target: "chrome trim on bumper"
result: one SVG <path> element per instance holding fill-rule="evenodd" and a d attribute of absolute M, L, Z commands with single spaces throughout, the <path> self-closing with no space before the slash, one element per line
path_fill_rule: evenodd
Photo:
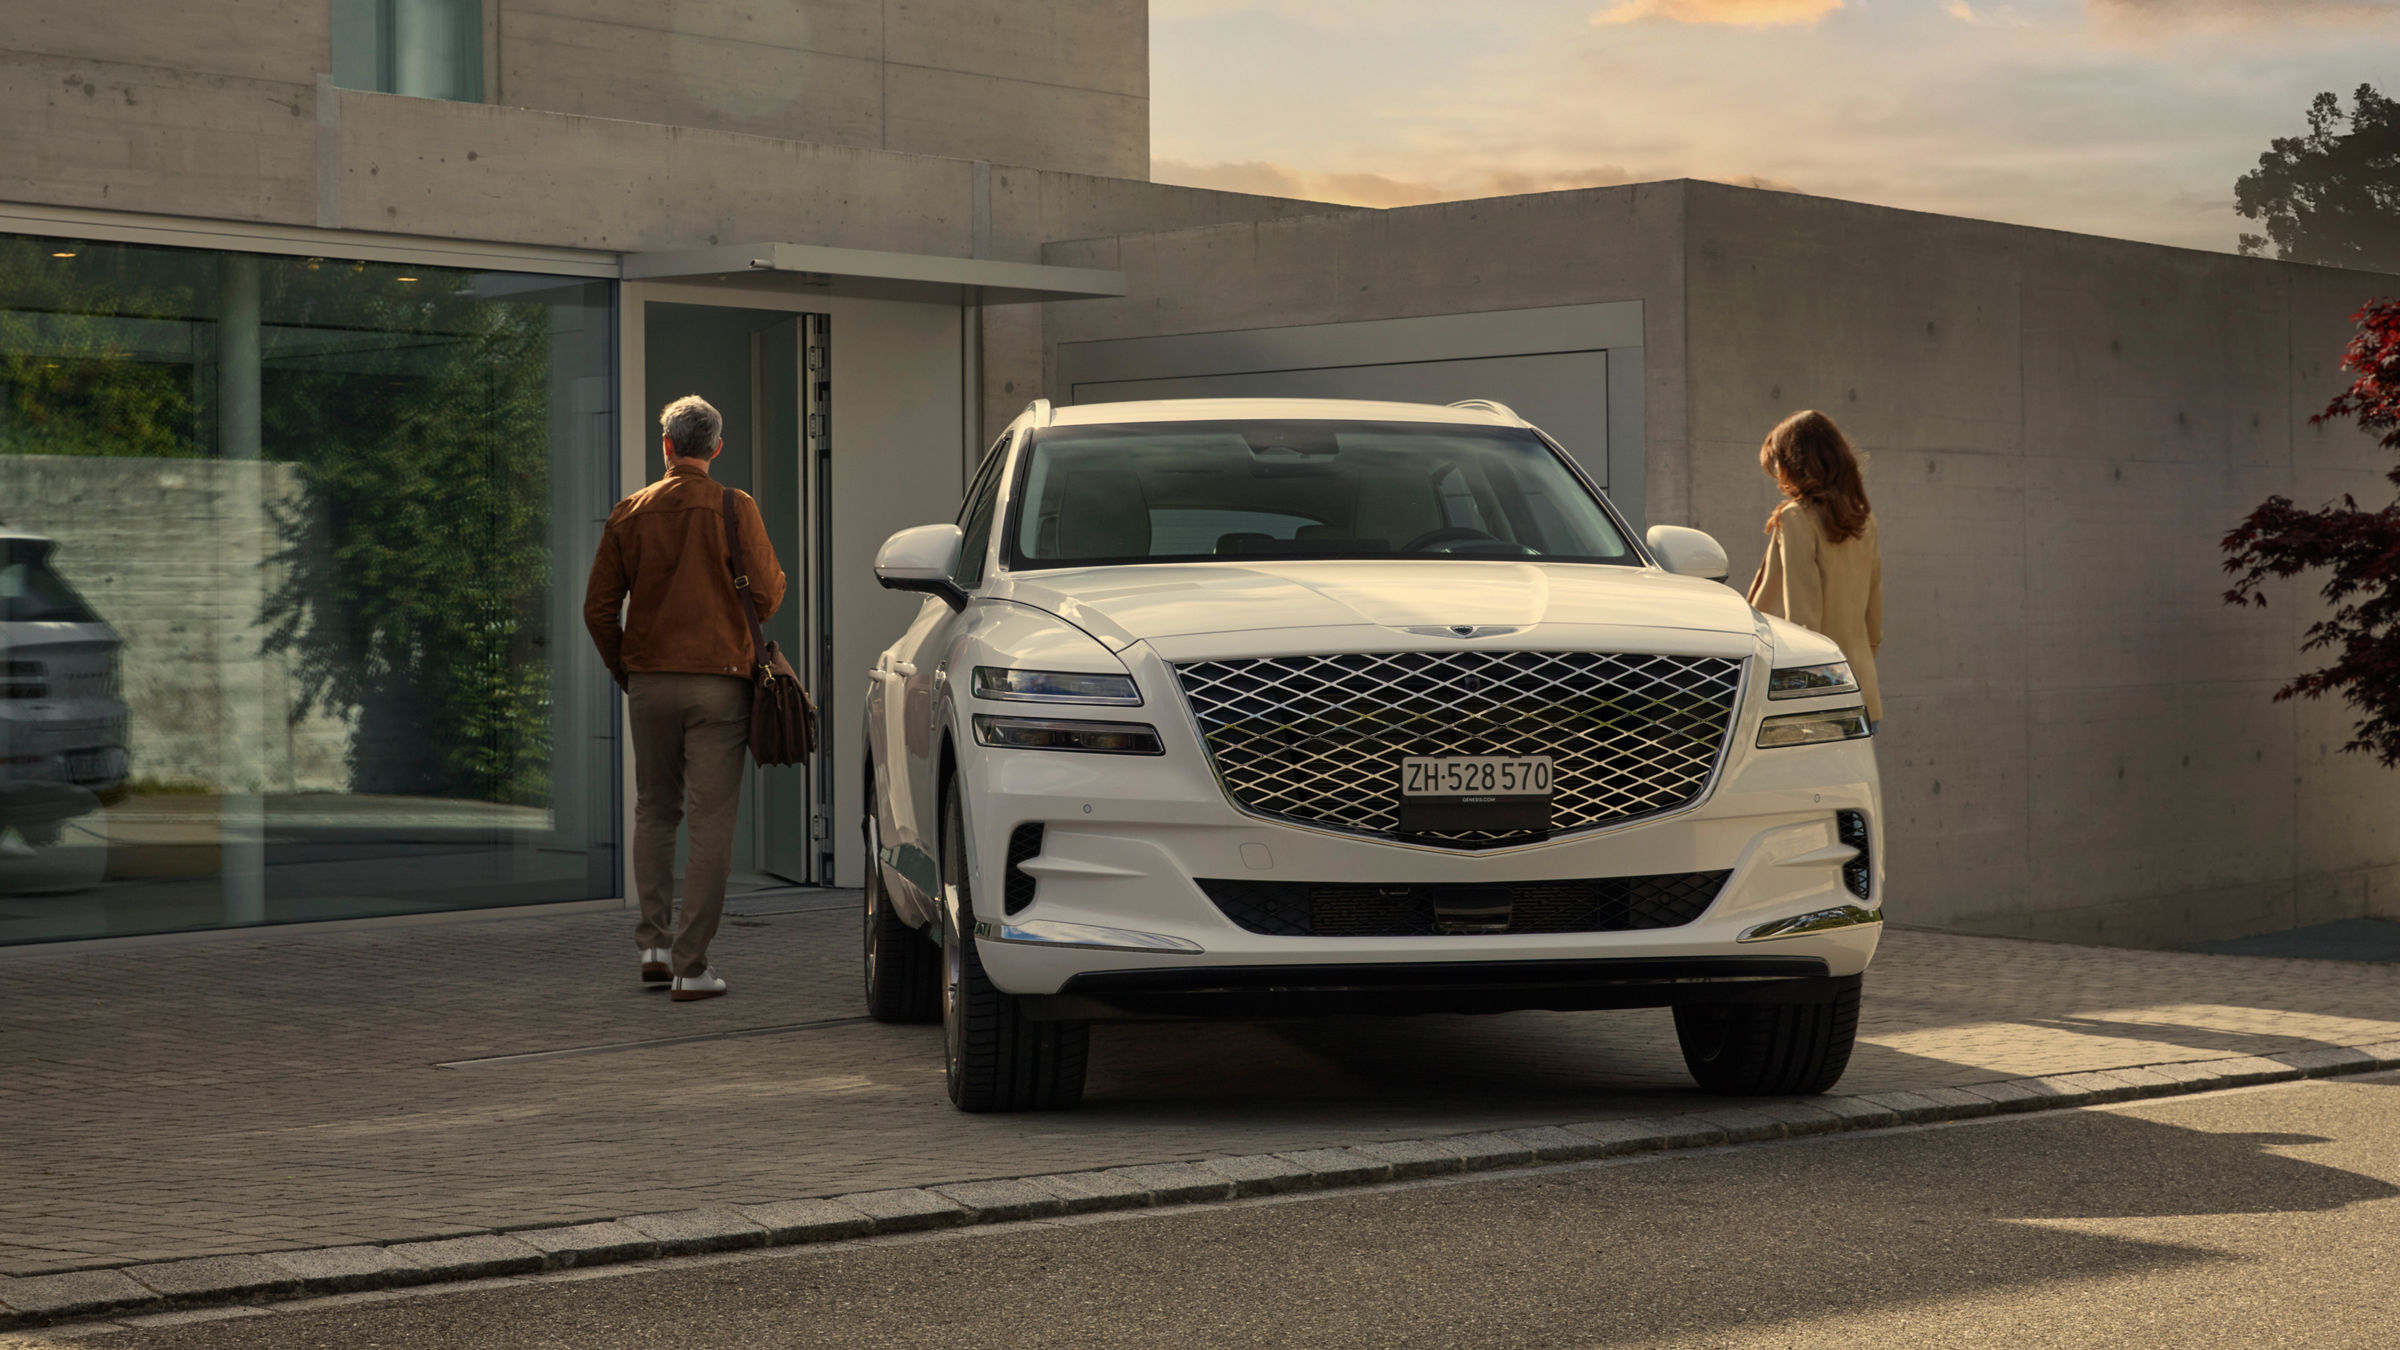
<path fill-rule="evenodd" d="M 1806 935 L 1866 924 L 1879 924 L 1884 920 L 1879 909 L 1871 910 L 1851 903 L 1755 925 L 1742 931 L 1735 940 L 1739 942 L 1751 942 Z"/>
<path fill-rule="evenodd" d="M 1204 947 L 1189 939 L 1128 929 L 1045 920 L 1035 920 L 1019 923 L 978 920 L 975 925 L 975 936 L 982 940 L 1019 944 L 1090 949 L 1147 952 L 1203 953 Z"/>

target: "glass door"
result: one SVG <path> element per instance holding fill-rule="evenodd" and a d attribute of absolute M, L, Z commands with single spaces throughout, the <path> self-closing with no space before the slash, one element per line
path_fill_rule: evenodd
<path fill-rule="evenodd" d="M 786 598 L 764 628 L 812 689 L 820 687 L 816 658 L 824 625 L 819 572 L 811 542 L 818 503 L 819 454 L 806 430 L 815 417 L 822 442 L 822 406 L 823 384 L 803 370 L 809 334 L 824 332 L 822 318 L 773 310 L 651 302 L 644 309 L 646 407 L 655 410 L 678 397 L 697 393 L 723 415 L 725 449 L 711 470 L 718 482 L 747 491 L 756 499 L 787 580 Z M 814 839 L 817 766 L 829 758 L 821 751 L 817 762 L 805 766 L 753 767 L 743 792 L 733 862 L 734 872 L 759 871 L 802 883 L 821 879 Z M 654 481 L 664 473 L 653 429 L 647 433 L 648 479 Z M 813 349 L 820 377 L 825 363 L 821 346 Z"/>

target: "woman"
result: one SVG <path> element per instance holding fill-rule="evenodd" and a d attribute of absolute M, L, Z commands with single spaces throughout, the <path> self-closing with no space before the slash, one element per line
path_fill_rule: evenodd
<path fill-rule="evenodd" d="M 1830 637 L 1841 649 L 1860 688 L 1870 725 L 1883 719 L 1874 657 L 1881 639 L 1881 570 L 1876 528 L 1854 450 L 1830 418 L 1812 409 L 1788 417 L 1766 437 L 1760 453 L 1761 468 L 1775 480 L 1786 498 L 1767 519 L 1768 551 L 1747 598 L 1762 612 L 1782 617 Z"/>

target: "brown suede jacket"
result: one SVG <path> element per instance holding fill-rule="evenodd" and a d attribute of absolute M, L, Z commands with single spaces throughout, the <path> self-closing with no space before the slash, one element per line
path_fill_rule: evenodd
<path fill-rule="evenodd" d="M 745 569 L 763 618 L 775 612 L 787 586 L 756 503 L 745 493 L 719 485 L 700 467 L 674 462 L 663 478 L 622 500 L 610 514 L 590 572 L 584 609 L 587 626 L 603 660 L 621 687 L 628 672 L 673 672 L 748 675 L 752 667 L 754 643 L 727 566 L 722 510 L 723 494 L 731 490 L 736 496 Z"/>

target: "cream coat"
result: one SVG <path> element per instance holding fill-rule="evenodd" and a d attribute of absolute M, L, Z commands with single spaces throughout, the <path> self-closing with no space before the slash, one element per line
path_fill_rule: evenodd
<path fill-rule="evenodd" d="M 1841 649 L 1858 683 L 1869 718 L 1880 721 L 1883 716 L 1875 660 L 1882 634 L 1881 568 L 1876 523 L 1871 514 L 1861 535 L 1840 543 L 1830 542 L 1816 509 L 1794 503 L 1779 513 L 1770 536 L 1768 551 L 1747 598 L 1759 611 L 1793 621 L 1831 638 Z"/>

